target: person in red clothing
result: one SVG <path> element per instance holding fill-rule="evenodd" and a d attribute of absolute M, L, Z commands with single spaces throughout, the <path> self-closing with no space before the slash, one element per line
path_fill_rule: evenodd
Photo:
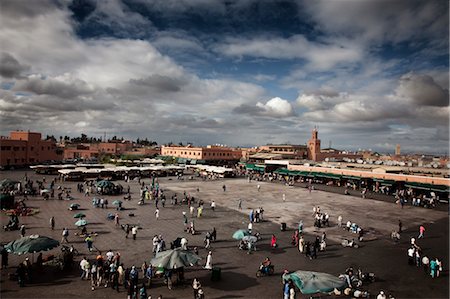
<path fill-rule="evenodd" d="M 423 238 L 425 230 L 424 226 L 422 224 L 419 229 L 419 234 L 418 239 L 421 238 Z"/>
<path fill-rule="evenodd" d="M 277 246 L 277 240 L 275 235 L 272 235 L 271 240 L 271 246 L 272 248 L 276 248 Z"/>

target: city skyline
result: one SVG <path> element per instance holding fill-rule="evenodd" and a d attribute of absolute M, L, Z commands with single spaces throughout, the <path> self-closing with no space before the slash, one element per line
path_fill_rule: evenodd
<path fill-rule="evenodd" d="M 278 143 L 304 144 L 309 138 L 311 129 L 317 125 L 324 147 L 331 140 L 335 148 L 354 150 L 363 148 L 392 153 L 398 143 L 405 152 L 448 154 L 449 128 L 448 68 L 449 34 L 449 5 L 448 1 L 231 1 L 141 1 L 137 0 L 81 1 L 2 1 L 0 37 L 0 84 L 1 135 L 17 129 L 36 131 L 55 136 L 78 136 L 82 133 L 95 137 L 106 135 L 132 139 L 148 137 L 160 143 L 226 144 L 230 146 L 249 146 Z"/>

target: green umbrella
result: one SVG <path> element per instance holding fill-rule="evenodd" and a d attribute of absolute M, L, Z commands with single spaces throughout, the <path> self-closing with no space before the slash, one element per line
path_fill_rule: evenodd
<path fill-rule="evenodd" d="M 58 241 L 45 236 L 33 235 L 29 235 L 31 236 L 24 237 L 11 242 L 6 245 L 5 248 L 8 252 L 19 255 L 29 253 L 34 253 L 42 251 L 47 251 L 56 247 L 60 244 Z"/>
<path fill-rule="evenodd" d="M 74 215 L 73 218 L 82 218 L 86 217 L 86 215 L 82 213 L 78 213 Z"/>
<path fill-rule="evenodd" d="M 78 210 L 80 207 L 80 205 L 75 203 L 71 204 L 70 203 L 69 210 Z"/>
<path fill-rule="evenodd" d="M 283 275 L 283 279 L 286 280 L 291 279 L 294 283 L 300 290 L 304 294 L 328 293 L 335 289 L 343 289 L 345 286 L 345 281 L 337 277 L 330 274 L 320 272 L 304 271 L 298 271 L 286 274 Z"/>
<path fill-rule="evenodd" d="M 14 188 L 17 183 L 18 183 L 20 182 L 9 179 L 4 179 L 0 181 L 0 187 L 1 189 L 6 188 Z"/>
<path fill-rule="evenodd" d="M 151 260 L 151 264 L 157 267 L 162 267 L 166 269 L 171 269 L 189 266 L 192 266 L 198 262 L 202 258 L 192 252 L 187 250 L 183 250 L 180 248 L 175 248 L 177 249 L 162 251 L 157 253 L 155 257 Z"/>
<path fill-rule="evenodd" d="M 113 188 L 115 186 L 111 181 L 105 180 L 103 180 L 96 183 L 97 188 L 98 187 L 102 187 L 107 188 L 105 187 Z"/>
<path fill-rule="evenodd" d="M 115 202 L 114 200 L 112 204 L 115 205 L 119 205 L 123 203 L 123 202 L 119 200 L 115 200 Z"/>
<path fill-rule="evenodd" d="M 238 230 L 234 233 L 232 237 L 235 239 L 239 240 L 243 238 L 245 236 L 249 236 L 251 235 L 247 230 L 241 229 L 239 230 Z"/>
<path fill-rule="evenodd" d="M 88 222 L 86 220 L 82 219 L 78 220 L 75 224 L 77 226 L 84 226 L 88 224 Z"/>

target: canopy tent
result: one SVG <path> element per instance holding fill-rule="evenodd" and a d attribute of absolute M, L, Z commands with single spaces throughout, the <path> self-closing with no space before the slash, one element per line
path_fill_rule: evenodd
<path fill-rule="evenodd" d="M 265 166 L 260 166 L 253 164 L 247 163 L 246 165 L 246 169 L 249 170 L 254 171 L 265 172 Z"/>
<path fill-rule="evenodd" d="M 448 192 L 450 191 L 449 189 L 450 187 L 442 185 L 437 185 L 421 183 L 411 182 L 407 182 L 406 184 L 405 182 L 405 187 L 415 189 L 430 191 L 439 192 Z"/>
<path fill-rule="evenodd" d="M 0 188 L 3 189 L 14 189 L 16 184 L 20 183 L 19 182 L 14 180 L 8 179 L 4 179 L 0 181 Z"/>
<path fill-rule="evenodd" d="M 306 294 L 329 293 L 335 289 L 339 290 L 345 288 L 345 281 L 337 277 L 330 274 L 320 272 L 304 271 L 298 271 L 290 273 L 283 275 L 283 280 L 291 279 L 294 283 L 300 290 L 302 294 Z"/>
<path fill-rule="evenodd" d="M 361 177 L 353 176 L 349 176 L 345 175 L 341 177 L 344 179 L 349 180 L 353 180 L 360 181 L 361 179 Z"/>
<path fill-rule="evenodd" d="M 192 252 L 187 250 L 182 250 L 180 247 L 175 249 L 162 251 L 157 253 L 155 257 L 151 260 L 151 264 L 157 267 L 168 269 L 176 269 L 182 267 L 192 266 L 198 263 L 202 258 Z"/>
<path fill-rule="evenodd" d="M 328 173 L 318 172 L 319 173 L 314 173 L 315 177 L 322 178 L 334 179 L 338 179 L 340 180 L 342 176 L 340 175 Z"/>
<path fill-rule="evenodd" d="M 391 186 L 397 181 L 393 180 L 388 180 L 376 178 L 373 178 L 374 183 L 375 182 L 377 182 L 381 185 L 390 187 Z"/>
<path fill-rule="evenodd" d="M 31 236 L 21 238 L 11 242 L 6 245 L 5 248 L 8 252 L 19 255 L 29 253 L 34 253 L 42 251 L 47 251 L 56 247 L 60 244 L 57 240 L 44 236 L 34 235 L 29 235 Z"/>

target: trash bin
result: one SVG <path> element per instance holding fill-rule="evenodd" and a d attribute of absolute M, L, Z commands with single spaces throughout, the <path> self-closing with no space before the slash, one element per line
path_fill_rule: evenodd
<path fill-rule="evenodd" d="M 286 227 L 287 227 L 286 223 L 282 222 L 284 223 L 281 223 L 281 228 L 280 226 L 281 231 L 286 231 Z"/>
<path fill-rule="evenodd" d="M 214 267 L 212 268 L 211 279 L 213 281 L 219 281 L 221 278 L 221 268 L 219 267 Z"/>

